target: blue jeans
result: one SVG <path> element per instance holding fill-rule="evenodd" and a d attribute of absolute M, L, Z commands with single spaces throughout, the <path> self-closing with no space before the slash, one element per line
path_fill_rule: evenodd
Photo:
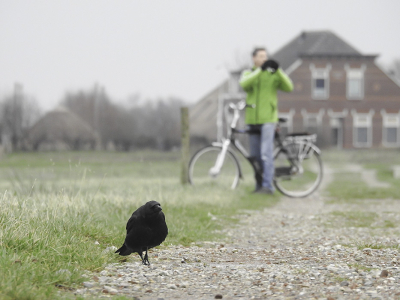
<path fill-rule="evenodd" d="M 253 158 L 254 157 L 261 167 L 263 176 L 262 181 L 262 187 L 268 188 L 269 190 L 274 191 L 273 180 L 274 174 L 273 153 L 274 147 L 275 123 L 267 123 L 260 125 L 261 134 L 249 134 L 250 154 Z M 256 189 L 260 188 L 259 183 L 256 184 Z"/>

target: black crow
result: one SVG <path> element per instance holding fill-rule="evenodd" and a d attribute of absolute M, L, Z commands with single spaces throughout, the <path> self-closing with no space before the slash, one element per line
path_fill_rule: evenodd
<path fill-rule="evenodd" d="M 150 201 L 138 208 L 132 215 L 128 221 L 126 228 L 127 232 L 124 244 L 114 253 L 119 253 L 119 255 L 126 256 L 136 251 L 140 256 L 144 265 L 150 265 L 148 258 L 148 249 L 158 246 L 164 241 L 168 233 L 168 229 L 165 221 L 165 217 L 160 204 L 155 201 Z M 144 258 L 143 256 L 143 252 L 146 251 Z"/>

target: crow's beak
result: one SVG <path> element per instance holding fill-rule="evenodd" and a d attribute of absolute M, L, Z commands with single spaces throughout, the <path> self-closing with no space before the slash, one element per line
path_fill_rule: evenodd
<path fill-rule="evenodd" d="M 160 205 L 157 205 L 156 208 L 157 212 L 162 211 L 162 209 Z"/>

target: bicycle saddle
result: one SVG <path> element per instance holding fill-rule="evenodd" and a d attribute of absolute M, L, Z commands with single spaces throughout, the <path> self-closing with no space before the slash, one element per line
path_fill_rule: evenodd
<path fill-rule="evenodd" d="M 288 121 L 286 118 L 279 118 L 278 121 L 280 123 L 284 123 Z"/>
<path fill-rule="evenodd" d="M 306 132 L 297 132 L 293 133 L 290 133 L 285 136 L 301 136 L 310 135 L 310 133 Z"/>

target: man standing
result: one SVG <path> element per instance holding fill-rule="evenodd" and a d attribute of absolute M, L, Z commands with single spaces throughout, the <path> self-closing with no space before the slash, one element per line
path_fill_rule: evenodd
<path fill-rule="evenodd" d="M 250 154 L 258 163 L 261 168 L 263 174 L 262 179 L 256 177 L 256 193 L 274 194 L 273 179 L 274 175 L 273 154 L 275 128 L 278 120 L 277 89 L 288 92 L 293 91 L 293 85 L 291 79 L 279 68 L 279 64 L 273 60 L 268 60 L 267 52 L 265 48 L 257 48 L 252 52 L 254 67 L 250 70 L 246 70 L 241 74 L 240 84 L 247 94 L 246 104 L 250 105 L 246 109 L 245 121 L 253 133 L 249 135 L 250 149 Z"/>

